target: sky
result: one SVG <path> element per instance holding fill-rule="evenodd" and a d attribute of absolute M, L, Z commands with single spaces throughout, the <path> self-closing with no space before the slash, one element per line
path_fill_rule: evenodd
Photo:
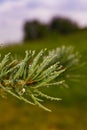
<path fill-rule="evenodd" d="M 87 26 L 87 0 L 0 0 L 0 43 L 14 42 L 18 42 L 22 40 L 23 34 L 23 25 L 26 20 L 38 19 L 39 20 L 42 22 L 49 22 L 52 17 L 55 16 L 63 16 L 71 19 L 77 22 L 78 24 L 82 26 L 82 27 Z"/>

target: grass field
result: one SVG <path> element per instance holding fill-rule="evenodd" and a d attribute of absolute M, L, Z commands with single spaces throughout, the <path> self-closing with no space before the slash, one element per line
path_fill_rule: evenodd
<path fill-rule="evenodd" d="M 0 99 L 1 102 L 0 107 L 0 117 L 1 115 L 0 122 L 0 129 L 3 130 L 30 130 L 78 130 L 86 130 L 87 128 L 87 80 L 87 69 L 86 65 L 81 68 L 77 70 L 78 74 L 85 75 L 77 82 L 70 82 L 69 84 L 70 88 L 59 88 L 55 87 L 55 88 L 52 87 L 47 89 L 46 92 L 54 96 L 61 97 L 63 100 L 60 102 L 55 102 L 51 103 L 47 101 L 44 105 L 46 105 L 54 111 L 51 113 L 46 112 L 40 108 L 31 106 L 20 101 L 10 96 L 9 98 L 5 99 Z M 30 41 L 27 45 L 27 43 L 20 45 L 9 46 L 1 49 L 1 54 L 3 55 L 9 52 L 10 51 L 14 56 L 18 55 L 19 57 L 23 57 L 26 49 L 30 49 L 39 51 L 40 49 L 45 48 L 51 49 L 64 45 L 68 46 L 69 45 L 73 45 L 77 51 L 79 51 L 82 55 L 82 62 L 85 61 L 86 63 L 87 59 L 87 31 L 83 31 L 77 33 L 65 36 L 60 36 L 56 34 L 49 35 L 46 39 L 35 41 Z"/>

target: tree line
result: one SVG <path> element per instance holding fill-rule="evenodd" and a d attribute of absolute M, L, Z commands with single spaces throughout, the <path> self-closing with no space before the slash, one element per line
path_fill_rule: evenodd
<path fill-rule="evenodd" d="M 55 17 L 47 24 L 42 23 L 36 20 L 28 21 L 25 22 L 23 26 L 23 30 L 24 34 L 23 41 L 35 40 L 38 39 L 46 37 L 46 35 L 51 33 L 55 32 L 62 35 L 65 35 L 75 32 L 80 29 L 80 28 L 77 23 L 67 18 L 59 17 Z"/>

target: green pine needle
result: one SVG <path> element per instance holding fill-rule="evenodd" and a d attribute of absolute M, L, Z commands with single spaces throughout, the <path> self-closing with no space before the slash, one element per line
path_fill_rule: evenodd
<path fill-rule="evenodd" d="M 43 101 L 40 97 L 44 97 L 47 99 L 59 101 L 57 100 L 61 100 L 60 98 L 52 97 L 41 92 L 41 89 L 38 89 L 42 87 L 53 86 L 59 86 L 59 85 L 64 83 L 65 81 L 64 77 L 63 80 L 60 80 L 60 75 L 64 73 L 68 68 L 73 66 L 77 64 L 79 61 L 78 54 L 76 53 L 74 53 L 73 49 L 70 47 L 62 47 L 60 48 L 55 49 L 57 50 L 48 51 L 48 55 L 47 52 L 45 55 L 45 51 L 47 50 L 42 50 L 37 54 L 35 54 L 35 51 L 26 51 L 25 54 L 26 54 L 24 59 L 20 61 L 20 60 L 15 59 L 12 61 L 10 57 L 11 54 L 9 53 L 6 55 L 4 57 L 0 62 L 0 89 L 1 89 L 6 92 L 19 99 L 19 100 L 23 100 L 25 102 L 33 105 L 37 105 L 45 110 L 50 112 L 52 110 L 50 110 L 42 105 L 41 102 L 43 102 Z M 58 79 L 57 81 L 54 79 Z M 45 56 L 42 55 L 44 54 Z M 39 99 L 38 97 L 39 96 Z"/>

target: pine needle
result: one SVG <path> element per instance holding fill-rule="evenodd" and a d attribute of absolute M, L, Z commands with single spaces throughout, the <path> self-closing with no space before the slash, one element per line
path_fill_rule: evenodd
<path fill-rule="evenodd" d="M 25 54 L 25 58 L 22 60 L 14 59 L 13 61 L 10 57 L 11 54 L 9 53 L 6 55 L 4 57 L 0 62 L 0 89 L 1 89 L 5 92 L 10 94 L 15 97 L 25 102 L 33 105 L 37 105 L 47 111 L 51 112 L 52 111 L 41 104 L 44 101 L 40 98 L 43 97 L 47 99 L 54 100 L 58 101 L 61 100 L 60 98 L 52 97 L 48 95 L 41 92 L 41 88 L 40 90 L 38 89 L 42 87 L 53 86 L 57 86 L 61 84 L 65 85 L 63 86 L 68 86 L 65 82 L 65 78 L 64 76 L 66 72 L 69 68 L 71 68 L 79 63 L 79 58 L 78 53 L 75 53 L 72 47 L 66 47 L 64 46 L 60 48 L 55 49 L 57 50 L 47 51 L 49 52 L 45 54 L 44 50 L 42 50 L 37 54 L 35 54 L 35 51 L 26 51 Z M 62 81 L 60 77 L 60 76 L 62 75 Z M 58 80 L 56 81 L 55 79 L 57 78 Z M 67 73 L 66 76 L 68 75 Z M 39 95 L 39 99 L 38 97 Z M 29 99 L 30 97 L 30 101 Z"/>

